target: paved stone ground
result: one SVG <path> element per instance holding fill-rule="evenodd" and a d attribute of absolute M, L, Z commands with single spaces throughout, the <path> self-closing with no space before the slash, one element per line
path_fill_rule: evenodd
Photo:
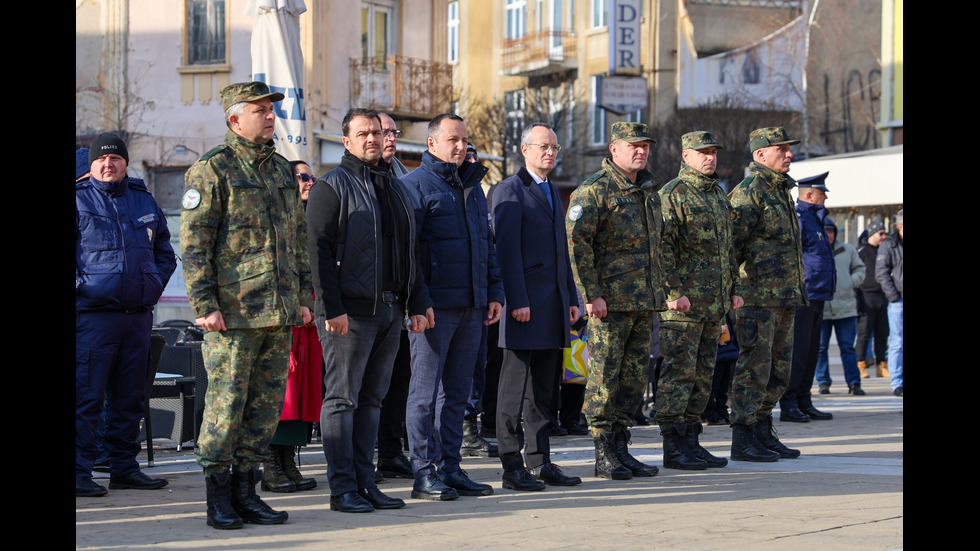
<path fill-rule="evenodd" d="M 901 549 L 904 545 L 903 464 L 903 399 L 893 396 L 887 379 L 864 379 L 865 397 L 847 396 L 839 363 L 831 366 L 835 384 L 830 395 L 816 395 L 815 406 L 834 414 L 835 420 L 802 424 L 775 422 L 782 441 L 803 451 L 802 458 L 768 463 L 730 462 L 727 468 L 693 472 L 662 469 L 662 440 L 656 427 L 634 427 L 631 451 L 641 460 L 661 467 L 658 477 L 612 482 L 592 476 L 594 454 L 590 436 L 553 438 L 553 458 L 567 473 L 584 478 L 581 486 L 525 493 L 502 489 L 500 460 L 465 458 L 463 466 L 474 480 L 494 485 L 494 495 L 444 503 L 410 499 L 411 480 L 386 480 L 379 488 L 408 502 L 404 509 L 363 514 L 347 514 L 329 511 L 324 458 L 317 442 L 301 452 L 302 472 L 319 480 L 316 490 L 286 494 L 259 493 L 275 508 L 289 511 L 289 522 L 278 526 L 247 525 L 239 531 L 217 531 L 205 525 L 204 482 L 191 450 L 176 451 L 173 446 L 156 448 L 156 465 L 146 473 L 170 480 L 169 487 L 156 491 L 116 490 L 101 498 L 76 498 L 76 549 L 189 549 L 246 550 L 365 549 L 437 551 L 440 547 L 486 549 L 525 546 L 540 550 L 644 549 L 753 550 L 817 549 L 821 551 Z M 716 455 L 729 457 L 731 432 L 727 426 L 706 426 L 701 442 Z"/>

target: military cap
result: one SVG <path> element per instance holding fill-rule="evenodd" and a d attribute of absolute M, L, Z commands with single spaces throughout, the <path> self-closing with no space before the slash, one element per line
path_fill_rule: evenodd
<path fill-rule="evenodd" d="M 879 221 L 873 221 L 868 224 L 867 229 L 868 234 L 871 235 L 885 230 L 883 223 Z"/>
<path fill-rule="evenodd" d="M 724 149 L 715 139 L 711 133 L 706 131 L 695 131 L 684 134 L 681 138 L 683 150 L 691 149 L 698 150 L 713 147 L 720 149 Z"/>
<path fill-rule="evenodd" d="M 783 127 L 767 127 L 754 130 L 750 134 L 750 150 L 753 152 L 759 149 L 776 145 L 792 145 L 799 144 L 802 140 L 793 140 L 789 139 Z"/>
<path fill-rule="evenodd" d="M 268 86 L 264 82 L 259 81 L 247 82 L 229 84 L 220 90 L 220 97 L 225 110 L 236 103 L 256 101 L 265 98 L 269 98 L 272 102 L 277 102 L 284 99 L 284 94 L 277 92 L 270 92 Z"/>
<path fill-rule="evenodd" d="M 825 192 L 829 191 L 825 185 L 825 181 L 830 171 L 817 175 L 804 178 L 797 180 L 797 184 L 799 188 L 813 188 L 821 190 Z"/>
<path fill-rule="evenodd" d="M 643 123 L 618 121 L 612 124 L 611 141 L 622 140 L 632 143 L 643 141 L 649 141 L 655 144 L 656 142 L 649 134 L 648 126 Z"/>

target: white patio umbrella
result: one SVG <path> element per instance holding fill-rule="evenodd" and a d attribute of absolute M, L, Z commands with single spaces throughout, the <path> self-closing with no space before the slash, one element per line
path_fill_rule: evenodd
<path fill-rule="evenodd" d="M 303 58 L 300 46 L 299 15 L 307 10 L 304 0 L 248 0 L 245 13 L 256 17 L 252 33 L 251 48 L 253 80 L 264 81 L 271 89 L 282 93 L 286 96 L 277 106 L 275 145 L 277 151 L 288 160 L 307 160 L 308 151 L 305 106 L 302 78 L 303 72 Z"/>

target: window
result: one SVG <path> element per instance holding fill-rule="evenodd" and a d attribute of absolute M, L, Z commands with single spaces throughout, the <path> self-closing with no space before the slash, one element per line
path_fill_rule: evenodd
<path fill-rule="evenodd" d="M 602 27 L 607 26 L 607 17 L 606 0 L 590 0 L 591 5 L 590 8 L 590 27 Z"/>
<path fill-rule="evenodd" d="M 508 153 L 520 158 L 520 137 L 525 125 L 525 91 L 521 89 L 504 93 L 504 110 L 505 134 L 504 139 L 505 145 L 505 154 Z"/>
<path fill-rule="evenodd" d="M 459 52 L 459 28 L 460 24 L 459 15 L 459 0 L 455 0 L 448 3 L 448 63 L 457 63 Z"/>
<path fill-rule="evenodd" d="M 510 40 L 518 39 L 524 36 L 526 32 L 526 0 L 506 0 L 505 9 L 505 19 L 504 38 Z"/>
<path fill-rule="evenodd" d="M 394 53 L 393 46 L 392 28 L 394 7 L 393 2 L 381 1 L 374 2 L 363 2 L 361 12 L 362 33 L 361 37 L 362 53 L 362 60 L 366 62 L 373 59 L 379 68 L 383 68 L 386 56 Z"/>
<path fill-rule="evenodd" d="M 188 16 L 187 57 L 187 64 L 191 65 L 212 64 L 221 64 L 226 63 L 226 27 L 225 4 L 224 0 L 188 0 L 187 9 Z"/>
<path fill-rule="evenodd" d="M 597 75 L 593 75 L 590 79 L 589 108 L 591 116 L 589 118 L 589 137 L 590 145 L 603 145 L 607 142 L 606 137 L 606 111 L 600 105 L 601 76 Z"/>

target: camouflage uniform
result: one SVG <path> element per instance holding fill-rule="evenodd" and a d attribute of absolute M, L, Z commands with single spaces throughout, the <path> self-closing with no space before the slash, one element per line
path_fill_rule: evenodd
<path fill-rule="evenodd" d="M 208 380 L 203 423 L 197 443 L 197 460 L 207 474 L 229 470 L 232 465 L 245 471 L 268 459 L 267 448 L 277 426 L 283 403 L 291 341 L 291 326 L 302 325 L 301 306 L 314 307 L 308 290 L 313 287 L 306 250 L 306 223 L 297 185 L 288 161 L 276 153 L 272 143 L 258 144 L 228 131 L 224 143 L 207 152 L 186 172 L 180 238 L 188 299 L 198 318 L 220 310 L 228 331 L 206 333 L 203 351 Z M 256 95 L 263 91 L 261 83 L 232 84 L 221 91 L 225 107 L 240 101 L 253 101 L 277 94 Z"/>
<path fill-rule="evenodd" d="M 589 317 L 589 374 L 584 411 L 594 436 L 632 426 L 634 412 L 640 404 L 648 378 L 648 368 L 654 311 L 664 309 L 663 273 L 660 260 L 661 211 L 653 174 L 644 169 L 638 172 L 634 184 L 607 158 L 602 161 L 602 169 L 579 186 L 571 195 L 566 223 L 573 276 L 585 303 L 601 297 L 607 302 L 608 315 L 604 318 Z"/>
<path fill-rule="evenodd" d="M 790 192 L 796 182 L 786 174 L 779 173 L 754 161 L 750 166 L 750 174 L 729 195 L 733 210 L 735 255 L 741 270 L 735 293 L 744 299 L 745 305 L 736 312 L 736 332 L 739 340 L 740 354 L 735 368 L 732 387 L 732 423 L 742 425 L 751 425 L 768 417 L 788 385 L 792 356 L 795 307 L 806 303 L 799 223 Z M 785 140 L 785 132 L 780 128 L 754 130 L 751 144 L 755 142 L 757 134 L 767 134 L 770 141 L 781 139 L 788 144 L 799 142 Z M 768 137 L 763 135 L 758 138 L 764 140 Z"/>
<path fill-rule="evenodd" d="M 678 177 L 666 184 L 659 192 L 664 216 L 662 259 L 666 281 L 668 302 L 686 296 L 692 304 L 687 312 L 668 310 L 660 312 L 660 344 L 664 359 L 657 391 L 656 420 L 663 430 L 679 423 L 699 423 L 710 393 L 721 323 L 730 306 L 738 270 L 733 251 L 731 206 L 715 175 L 708 176 L 682 162 Z M 699 149 L 718 146 L 708 132 L 685 133 L 685 141 L 692 134 L 701 134 L 697 143 L 685 143 L 682 149 Z"/>

